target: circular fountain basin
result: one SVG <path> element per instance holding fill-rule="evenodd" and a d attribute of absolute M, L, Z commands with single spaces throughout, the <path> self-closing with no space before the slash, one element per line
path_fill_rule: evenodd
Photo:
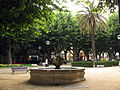
<path fill-rule="evenodd" d="M 65 68 L 58 69 L 50 68 L 44 68 L 34 69 L 30 69 L 30 77 L 31 75 L 30 80 L 30 82 L 37 84 L 45 85 L 60 84 L 68 84 L 81 81 L 86 79 L 84 77 L 85 72 L 83 71 L 86 69 L 82 68 L 78 68 L 68 67 L 70 68 L 65 67 Z"/>

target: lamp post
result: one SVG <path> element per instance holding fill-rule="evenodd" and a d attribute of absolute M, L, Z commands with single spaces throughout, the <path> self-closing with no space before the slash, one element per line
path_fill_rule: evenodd
<path fill-rule="evenodd" d="M 112 47 L 109 48 L 110 54 L 109 59 L 112 60 Z"/>
<path fill-rule="evenodd" d="M 71 53 L 72 51 L 70 62 L 74 61 L 73 60 L 73 47 L 69 47 L 71 48 Z"/>
<path fill-rule="evenodd" d="M 39 46 L 38 49 L 41 50 L 41 46 Z"/>
<path fill-rule="evenodd" d="M 41 46 L 38 46 L 39 52 L 39 57 L 38 55 L 40 61 L 40 55 Z M 40 63 L 41 63 L 42 62 L 40 62 Z"/>
<path fill-rule="evenodd" d="M 48 47 L 50 43 L 50 41 L 46 41 L 47 49 L 47 57 L 45 62 L 45 66 L 48 67 L 49 65 L 48 66 L 49 56 L 49 51 Z"/>
<path fill-rule="evenodd" d="M 117 36 L 118 40 L 120 40 L 120 35 Z M 120 56 L 120 51 L 119 53 L 119 58 Z M 120 44 L 118 44 L 119 45 L 120 47 Z"/>

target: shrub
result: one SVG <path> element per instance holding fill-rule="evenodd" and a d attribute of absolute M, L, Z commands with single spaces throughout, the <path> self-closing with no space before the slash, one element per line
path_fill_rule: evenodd
<path fill-rule="evenodd" d="M 120 61 L 120 58 L 115 59 L 118 61 Z"/>
<path fill-rule="evenodd" d="M 104 65 L 105 67 L 114 66 L 118 66 L 119 65 L 119 61 L 96 61 L 95 64 L 95 66 L 100 65 Z M 79 62 L 72 62 L 72 66 L 86 67 L 93 67 L 93 62 L 89 61 L 81 61 Z"/>
<path fill-rule="evenodd" d="M 104 65 L 105 67 L 112 66 L 118 66 L 119 62 L 117 61 L 98 61 L 94 64 L 99 65 Z"/>
<path fill-rule="evenodd" d="M 24 66 L 28 66 L 29 67 L 33 65 L 29 64 L 0 64 L 1 69 L 2 68 L 7 67 L 15 67 Z"/>
<path fill-rule="evenodd" d="M 79 62 L 72 62 L 72 66 L 76 66 L 83 67 L 92 67 L 93 66 L 93 62 L 89 61 L 81 61 Z"/>

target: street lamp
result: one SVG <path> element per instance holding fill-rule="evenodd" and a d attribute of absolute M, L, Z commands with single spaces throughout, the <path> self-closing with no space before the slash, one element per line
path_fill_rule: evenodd
<path fill-rule="evenodd" d="M 39 46 L 38 48 L 40 51 L 41 47 L 41 46 Z"/>
<path fill-rule="evenodd" d="M 49 66 L 48 63 L 49 59 L 48 61 L 49 55 L 49 51 L 48 46 L 50 43 L 50 41 L 46 41 L 47 49 L 47 57 L 45 62 L 45 66 L 48 67 Z"/>
<path fill-rule="evenodd" d="M 49 45 L 50 43 L 50 41 L 46 41 L 46 45 Z"/>
<path fill-rule="evenodd" d="M 73 50 L 73 47 L 71 47 L 71 50 Z"/>
<path fill-rule="evenodd" d="M 120 35 L 119 35 L 117 37 L 120 41 Z"/>
<path fill-rule="evenodd" d="M 110 50 L 112 50 L 112 47 L 110 47 Z"/>

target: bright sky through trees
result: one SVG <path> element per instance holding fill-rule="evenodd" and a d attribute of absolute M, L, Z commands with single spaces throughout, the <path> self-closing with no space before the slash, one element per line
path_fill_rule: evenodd
<path fill-rule="evenodd" d="M 71 0 L 67 0 L 67 3 L 62 4 L 65 5 L 68 9 L 68 10 L 72 11 L 72 12 L 74 16 L 77 12 L 78 11 L 82 9 L 81 5 L 75 5 L 73 1 L 72 3 Z M 103 14 L 107 19 L 110 14 L 110 12 L 106 13 Z M 98 0 L 94 0 L 96 5 L 97 3 L 98 5 Z M 93 0 L 91 0 L 91 1 L 92 1 Z"/>

